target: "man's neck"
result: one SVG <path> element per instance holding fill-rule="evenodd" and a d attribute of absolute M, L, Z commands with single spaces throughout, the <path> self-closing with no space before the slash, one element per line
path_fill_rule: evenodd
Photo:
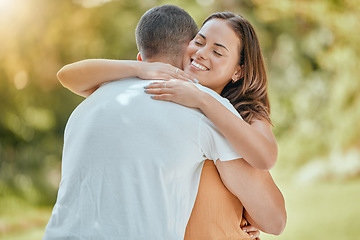
<path fill-rule="evenodd" d="M 153 57 L 155 58 L 150 58 L 146 59 L 146 62 L 160 62 L 170 64 L 174 66 L 175 67 L 182 69 L 182 59 L 180 59 L 176 61 L 176 59 L 172 59 L 168 57 Z"/>

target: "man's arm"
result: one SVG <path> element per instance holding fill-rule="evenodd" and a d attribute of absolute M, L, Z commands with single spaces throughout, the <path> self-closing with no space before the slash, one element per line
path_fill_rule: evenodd
<path fill-rule="evenodd" d="M 246 210 L 245 215 L 246 219 L 254 226 L 267 233 L 278 235 L 284 230 L 287 218 L 284 199 L 282 194 L 274 182 L 269 172 L 267 171 L 257 169 L 253 167 L 243 159 L 238 159 L 230 161 L 223 161 L 217 160 L 216 165 L 224 184 L 242 203 Z"/>

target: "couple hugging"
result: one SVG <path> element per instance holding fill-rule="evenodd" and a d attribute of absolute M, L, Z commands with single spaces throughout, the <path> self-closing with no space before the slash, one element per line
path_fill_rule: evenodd
<path fill-rule="evenodd" d="M 250 239 L 259 237 L 259 230 L 273 234 L 280 234 L 286 225 L 286 211 L 283 197 L 273 180 L 268 170 L 274 166 L 277 158 L 277 144 L 271 128 L 270 109 L 267 92 L 267 79 L 261 51 L 255 31 L 247 20 L 230 12 L 214 13 L 205 20 L 200 30 L 186 11 L 174 5 L 163 5 L 151 9 L 142 16 L 136 29 L 136 40 L 139 52 L 137 61 L 94 59 L 86 60 L 67 65 L 58 72 L 59 81 L 72 91 L 87 98 L 72 112 L 65 129 L 61 179 L 56 203 L 42 240 L 56 239 L 133 240 L 175 240 Z"/>

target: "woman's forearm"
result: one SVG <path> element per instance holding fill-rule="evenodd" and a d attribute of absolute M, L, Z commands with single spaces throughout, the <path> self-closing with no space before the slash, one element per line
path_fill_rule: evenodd
<path fill-rule="evenodd" d="M 203 112 L 215 125 L 227 139 L 234 148 L 248 163 L 256 168 L 264 170 L 269 170 L 274 166 L 277 159 L 277 146 L 275 138 L 272 132 L 271 125 L 265 120 L 260 120 L 256 119 L 251 125 L 239 118 L 209 94 L 203 93 L 201 97 L 201 103 L 199 103 L 199 107 Z"/>
<path fill-rule="evenodd" d="M 242 203 L 245 209 L 246 209 L 245 216 L 251 224 L 264 232 L 277 235 L 283 231 L 285 227 L 287 218 L 284 199 L 282 194 L 274 182 L 269 172 L 257 169 L 251 166 L 245 161 L 241 159 L 230 161 L 226 161 L 222 162 L 218 160 L 216 163 L 218 169 L 222 180 L 224 184 Z"/>
<path fill-rule="evenodd" d="M 88 96 L 98 88 L 103 83 L 123 78 L 132 77 L 137 75 L 136 67 L 142 62 L 127 60 L 117 60 L 95 59 L 89 59 L 69 64 L 60 69 L 57 76 L 62 85 L 77 94 L 86 97 Z"/>

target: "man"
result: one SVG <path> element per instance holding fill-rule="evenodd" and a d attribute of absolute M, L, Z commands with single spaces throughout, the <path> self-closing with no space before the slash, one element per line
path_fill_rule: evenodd
<path fill-rule="evenodd" d="M 136 79 L 128 79 L 103 85 L 76 108 L 69 119 L 65 132 L 62 168 L 62 176 L 56 204 L 43 239 L 183 239 L 186 227 L 196 196 L 202 165 L 205 158 L 226 161 L 240 158 L 223 136 L 219 134 L 213 124 L 199 111 L 171 103 L 153 101 L 143 91 L 143 87 L 149 82 Z M 154 26 L 162 27 L 157 20 L 162 19 L 162 23 L 168 26 L 165 37 L 177 36 L 176 42 L 172 41 L 170 49 L 158 52 L 142 50 L 143 60 L 167 62 L 181 68 L 181 54 L 175 54 L 183 51 L 193 34 L 188 25 L 196 25 L 184 10 L 173 6 L 161 6 L 146 13 L 140 22 L 147 22 L 150 16 Z M 200 86 L 199 88 L 211 94 L 229 108 L 230 104 L 210 90 Z M 219 163 L 221 171 L 228 177 L 226 164 Z M 150 45 L 144 49 L 155 49 Z M 180 33 L 175 29 L 182 29 Z M 170 22 L 176 25 L 171 26 Z M 183 39 L 178 38 L 184 35 Z"/>

